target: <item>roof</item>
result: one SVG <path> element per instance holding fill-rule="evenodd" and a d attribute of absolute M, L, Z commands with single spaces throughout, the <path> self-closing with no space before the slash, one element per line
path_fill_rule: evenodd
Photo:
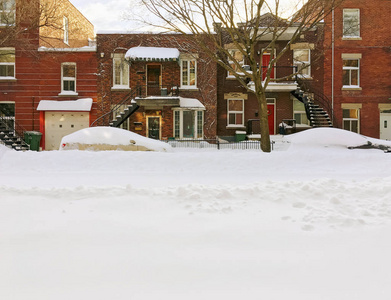
<path fill-rule="evenodd" d="M 125 55 L 125 59 L 133 61 L 175 61 L 179 59 L 180 53 L 178 49 L 174 48 L 152 47 L 134 47 L 129 49 Z"/>
<path fill-rule="evenodd" d="M 68 101 L 64 101 L 46 100 L 41 100 L 37 108 L 38 111 L 91 111 L 92 104 L 93 102 L 92 98 L 86 98 L 82 99 Z"/>

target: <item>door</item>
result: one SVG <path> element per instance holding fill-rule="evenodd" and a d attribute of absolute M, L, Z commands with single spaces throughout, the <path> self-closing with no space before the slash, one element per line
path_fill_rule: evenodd
<path fill-rule="evenodd" d="M 273 104 L 269 104 L 267 105 L 268 113 L 268 117 L 269 133 L 270 135 L 274 135 L 275 133 L 275 105 Z"/>
<path fill-rule="evenodd" d="M 264 80 L 266 76 L 268 69 L 269 64 L 271 59 L 271 55 L 270 51 L 266 50 L 263 52 L 262 59 L 262 80 Z M 270 78 L 275 78 L 275 69 L 274 66 L 271 72 Z"/>
<path fill-rule="evenodd" d="M 160 117 L 147 117 L 147 137 L 154 139 L 160 139 Z"/>
<path fill-rule="evenodd" d="M 160 90 L 161 82 L 161 65 L 147 65 L 147 77 L 146 75 L 147 81 L 147 95 L 150 96 L 156 96 L 161 94 Z"/>
<path fill-rule="evenodd" d="M 391 140 L 391 113 L 380 113 L 380 139 L 389 140 Z"/>
<path fill-rule="evenodd" d="M 45 150 L 58 150 L 60 146 L 61 140 L 63 137 L 76 131 L 85 128 L 89 127 L 89 112 L 45 112 Z"/>

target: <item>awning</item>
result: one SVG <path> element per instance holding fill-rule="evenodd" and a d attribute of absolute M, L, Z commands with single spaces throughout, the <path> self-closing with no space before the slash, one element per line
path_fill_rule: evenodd
<path fill-rule="evenodd" d="M 38 111 L 91 111 L 92 104 L 93 102 L 92 98 L 86 98 L 82 99 L 67 101 L 61 101 L 45 100 L 41 100 L 37 108 Z"/>
<path fill-rule="evenodd" d="M 151 47 L 134 47 L 129 49 L 125 55 L 125 59 L 132 61 L 178 61 L 180 53 L 178 49 L 174 48 Z"/>
<path fill-rule="evenodd" d="M 180 101 L 180 107 L 186 109 L 204 110 L 205 110 L 205 106 L 197 99 L 191 98 L 187 98 L 179 97 Z"/>

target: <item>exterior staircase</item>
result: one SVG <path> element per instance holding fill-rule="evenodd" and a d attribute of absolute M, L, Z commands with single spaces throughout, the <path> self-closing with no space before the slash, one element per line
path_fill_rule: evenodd
<path fill-rule="evenodd" d="M 126 105 L 126 107 L 125 109 L 121 111 L 121 110 L 114 111 L 111 113 L 117 112 L 115 119 L 112 120 L 109 124 L 109 126 L 114 127 L 118 127 L 126 121 L 139 107 L 136 103 L 131 103 L 133 104 Z"/>
<path fill-rule="evenodd" d="M 327 110 L 319 102 L 321 101 L 316 101 L 315 95 L 307 93 L 300 89 L 291 92 L 292 95 L 304 104 L 305 109 L 307 117 L 310 122 L 310 126 L 315 127 L 333 127 L 333 123 Z"/>
<path fill-rule="evenodd" d="M 17 134 L 13 128 L 9 128 L 7 127 L 5 122 L 2 121 L 2 118 L 0 118 L 0 143 L 1 143 L 10 148 L 14 149 L 18 151 L 25 151 L 30 149 L 29 145 Z"/>

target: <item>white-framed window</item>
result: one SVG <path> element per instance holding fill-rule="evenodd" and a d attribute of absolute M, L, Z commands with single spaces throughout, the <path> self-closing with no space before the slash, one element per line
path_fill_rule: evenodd
<path fill-rule="evenodd" d="M 359 123 L 360 110 L 358 109 L 343 109 L 343 129 L 351 131 L 356 133 L 360 133 L 360 121 Z"/>
<path fill-rule="evenodd" d="M 203 110 L 192 110 L 178 109 L 174 109 L 174 137 L 178 139 L 203 139 L 203 124 L 204 114 Z"/>
<path fill-rule="evenodd" d="M 15 49 L 13 48 L 0 48 L 0 80 L 3 79 L 14 79 L 15 77 Z"/>
<path fill-rule="evenodd" d="M 61 81 L 62 85 L 61 87 L 62 93 L 71 94 L 75 94 L 76 92 L 76 63 L 63 63 L 61 69 L 62 67 L 61 74 Z"/>
<path fill-rule="evenodd" d="M 63 35 L 64 33 L 63 39 L 64 43 L 68 44 L 69 42 L 69 22 L 68 18 L 64 16 L 63 19 Z"/>
<path fill-rule="evenodd" d="M 294 65 L 297 66 L 297 72 L 305 77 L 310 77 L 311 75 L 311 69 L 310 65 L 311 61 L 311 54 L 310 49 L 294 49 L 293 51 L 293 55 Z"/>
<path fill-rule="evenodd" d="M 186 59 L 181 59 L 181 64 L 180 62 L 181 68 L 181 87 L 184 88 L 196 88 L 197 86 L 197 63 L 196 59 L 188 59 L 184 58 Z"/>
<path fill-rule="evenodd" d="M 244 99 L 228 99 L 227 108 L 227 117 L 228 115 L 227 122 L 227 126 L 232 127 L 243 127 L 244 125 Z"/>
<path fill-rule="evenodd" d="M 343 38 L 359 38 L 360 36 L 360 10 L 358 9 L 343 9 Z"/>
<path fill-rule="evenodd" d="M 232 56 L 233 59 L 230 58 L 232 57 L 228 57 L 228 61 L 231 67 L 234 71 L 238 71 L 238 67 L 235 61 L 241 66 L 245 65 L 244 64 L 244 56 L 240 50 L 236 49 L 228 49 L 228 52 L 230 56 Z M 228 72 L 228 77 L 232 77 L 233 75 L 233 73 L 229 71 Z"/>
<path fill-rule="evenodd" d="M 123 53 L 115 53 L 113 56 L 113 87 L 116 88 L 129 88 L 129 65 L 126 63 L 125 58 Z"/>
<path fill-rule="evenodd" d="M 7 26 L 14 25 L 15 23 L 15 15 L 16 7 L 15 0 L 0 0 L 0 26 Z"/>
<path fill-rule="evenodd" d="M 310 121 L 308 120 L 304 104 L 300 101 L 296 99 L 294 99 L 293 102 L 293 111 L 294 119 L 296 120 L 296 124 L 299 124 L 310 125 Z"/>
<path fill-rule="evenodd" d="M 360 73 L 360 60 L 358 59 L 343 59 L 343 67 L 342 80 L 343 88 L 358 88 L 360 85 L 360 79 L 359 81 Z"/>

